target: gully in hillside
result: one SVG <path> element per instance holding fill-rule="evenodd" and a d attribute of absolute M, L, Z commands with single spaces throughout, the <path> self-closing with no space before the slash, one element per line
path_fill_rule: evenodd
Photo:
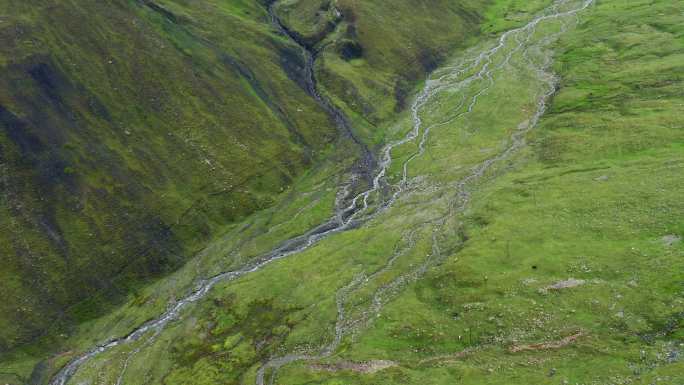
<path fill-rule="evenodd" d="M 278 32 L 287 37 L 295 44 L 299 46 L 304 57 L 304 80 L 307 93 L 331 116 L 342 135 L 352 141 L 361 153 L 360 165 L 358 173 L 365 177 L 366 180 L 370 180 L 370 176 L 375 165 L 374 155 L 362 141 L 354 134 L 351 123 L 342 110 L 337 107 L 326 97 L 321 94 L 319 90 L 315 74 L 315 64 L 320 51 L 313 46 L 302 39 L 295 33 L 288 29 L 278 16 L 276 10 L 277 1 L 274 1 L 269 4 L 268 9 L 272 24 Z"/>

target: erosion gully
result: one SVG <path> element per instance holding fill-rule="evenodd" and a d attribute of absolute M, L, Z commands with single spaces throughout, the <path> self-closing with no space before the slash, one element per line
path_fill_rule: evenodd
<path fill-rule="evenodd" d="M 354 196 L 345 196 L 339 199 L 334 214 L 329 220 L 300 236 L 286 240 L 274 249 L 238 270 L 225 272 L 199 282 L 194 290 L 168 308 L 164 313 L 140 326 L 127 335 L 107 341 L 94 347 L 71 360 L 50 380 L 49 385 L 66 385 L 81 367 L 94 358 L 119 346 L 134 343 L 146 337 L 147 341 L 130 353 L 117 380 L 117 385 L 122 385 L 126 368 L 132 357 L 149 343 L 174 320 L 178 319 L 185 308 L 205 297 L 216 284 L 233 280 L 257 271 L 274 262 L 305 250 L 329 236 L 358 226 L 390 207 L 408 187 L 408 164 L 424 153 L 431 129 L 447 124 L 471 112 L 479 99 L 494 83 L 492 74 L 504 67 L 516 52 L 522 52 L 533 72 L 549 87 L 539 98 L 535 114 L 527 123 L 521 124 L 509 139 L 509 146 L 497 155 L 475 166 L 468 175 L 456 183 L 453 203 L 448 212 L 433 221 L 432 225 L 443 224 L 446 218 L 462 212 L 470 199 L 467 187 L 482 176 L 492 165 L 509 157 L 524 144 L 524 134 L 535 126 L 545 110 L 547 101 L 555 89 L 555 78 L 547 72 L 548 63 L 536 64 L 527 57 L 536 28 L 541 22 L 572 16 L 590 6 L 594 0 L 584 0 L 571 10 L 559 10 L 570 0 L 559 0 L 525 26 L 504 33 L 493 46 L 451 68 L 442 76 L 429 80 L 411 107 L 413 127 L 403 138 L 384 146 L 376 162 L 373 155 L 353 133 L 350 123 L 344 113 L 319 92 L 313 71 L 318 52 L 301 42 L 283 24 L 278 17 L 273 3 L 268 7 L 273 26 L 300 47 L 306 63 L 304 73 L 307 91 L 331 116 L 343 134 L 353 141 L 361 150 L 361 170 L 369 175 L 369 188 Z M 441 255 L 437 240 L 433 235 L 433 250 L 422 264 L 399 276 L 376 292 L 369 308 L 355 319 L 348 319 L 345 314 L 346 300 L 349 294 L 391 267 L 398 258 L 412 247 L 415 230 L 407 236 L 407 245 L 394 253 L 383 268 L 367 277 L 361 275 L 337 292 L 338 316 L 332 341 L 314 354 L 293 354 L 274 358 L 264 364 L 257 372 L 257 385 L 264 385 L 266 372 L 270 370 L 270 384 L 274 381 L 278 368 L 297 361 L 323 359 L 333 354 L 346 334 L 381 310 L 382 306 L 397 289 L 422 275 Z M 455 109 L 456 113 L 446 120 L 424 128 L 420 113 L 434 96 L 446 89 L 463 90 L 475 83 L 482 83 L 481 88 L 468 98 L 464 97 Z M 417 151 L 404 162 L 402 179 L 392 186 L 385 180 L 392 162 L 392 150 L 407 143 L 415 141 L 420 137 Z M 368 199 L 374 194 L 382 195 L 386 187 L 394 192 L 382 197 L 379 207 L 373 211 Z M 494 57 L 508 48 L 512 41 L 514 45 L 502 63 L 494 65 Z M 537 45 L 549 44 L 552 38 L 538 40 Z"/>
<path fill-rule="evenodd" d="M 342 135 L 351 140 L 361 153 L 361 157 L 359 162 L 358 173 L 368 178 L 372 173 L 375 162 L 374 155 L 364 143 L 355 135 L 350 121 L 341 109 L 336 106 L 326 97 L 322 95 L 318 88 L 317 81 L 315 74 L 315 64 L 320 52 L 317 48 L 306 43 L 295 33 L 288 28 L 278 16 L 276 10 L 277 0 L 273 0 L 268 6 L 268 11 L 272 26 L 282 35 L 287 37 L 291 42 L 297 45 L 302 52 L 304 58 L 305 64 L 303 73 L 306 91 L 329 115 Z"/>

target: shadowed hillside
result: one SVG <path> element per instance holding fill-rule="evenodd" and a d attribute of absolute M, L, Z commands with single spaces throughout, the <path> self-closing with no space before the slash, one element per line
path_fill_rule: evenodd
<path fill-rule="evenodd" d="M 152 277 L 175 268 L 224 225 L 268 204 L 336 138 L 334 124 L 299 85 L 303 64 L 297 49 L 271 31 L 263 7 L 253 2 L 207 2 L 191 8 L 184 4 L 124 1 L 12 1 L 1 4 L 0 41 L 0 129 L 2 180 L 1 251 L 6 261 L 0 286 L 5 294 L 0 313 L 0 350 L 31 338 L 56 319 L 89 317 L 109 300 L 92 295 L 93 288 L 109 299 L 127 290 L 131 279 Z"/>

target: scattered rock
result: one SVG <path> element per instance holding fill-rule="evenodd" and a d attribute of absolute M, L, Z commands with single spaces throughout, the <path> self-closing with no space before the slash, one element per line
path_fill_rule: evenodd
<path fill-rule="evenodd" d="M 556 282 L 555 284 L 546 287 L 540 290 L 543 294 L 551 290 L 555 291 L 577 287 L 585 284 L 586 282 L 585 280 L 581 280 L 570 278 L 570 279 L 563 281 Z"/>
<path fill-rule="evenodd" d="M 670 234 L 670 235 L 663 236 L 661 240 L 664 246 L 669 247 L 671 247 L 680 242 L 681 242 L 682 238 L 679 236 Z"/>
<path fill-rule="evenodd" d="M 673 350 L 669 352 L 667 356 L 667 362 L 671 364 L 679 361 L 680 359 L 681 354 L 680 351 L 676 350 Z"/>
<path fill-rule="evenodd" d="M 463 305 L 464 310 L 467 311 L 479 311 L 484 310 L 485 306 L 485 304 L 480 302 L 475 302 L 477 303 L 468 303 Z"/>
<path fill-rule="evenodd" d="M 334 372 L 348 370 L 359 373 L 373 373 L 393 367 L 397 366 L 397 363 L 389 360 L 375 360 L 360 363 L 348 362 L 343 362 L 331 364 L 314 364 L 310 365 L 311 370 Z"/>

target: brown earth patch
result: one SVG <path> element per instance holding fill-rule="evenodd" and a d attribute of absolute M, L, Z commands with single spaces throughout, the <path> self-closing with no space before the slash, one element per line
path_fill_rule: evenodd
<path fill-rule="evenodd" d="M 541 343 L 524 345 L 514 345 L 508 348 L 511 353 L 516 353 L 526 351 L 535 351 L 555 349 L 559 349 L 569 345 L 573 343 L 585 334 L 583 332 L 580 332 L 564 338 L 561 340 Z"/>
<path fill-rule="evenodd" d="M 397 363 L 389 360 L 375 360 L 360 363 L 350 362 L 342 362 L 330 364 L 314 364 L 310 365 L 311 370 L 322 371 L 335 372 L 347 370 L 359 373 L 373 373 L 393 367 L 397 366 Z"/>

